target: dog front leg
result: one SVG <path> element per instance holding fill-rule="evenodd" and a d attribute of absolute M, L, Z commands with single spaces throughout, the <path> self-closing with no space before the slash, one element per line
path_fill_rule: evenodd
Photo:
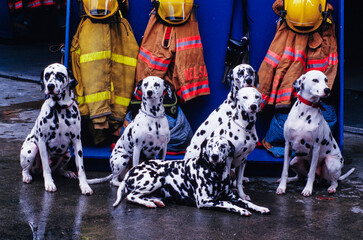
<path fill-rule="evenodd" d="M 167 144 L 165 144 L 165 146 L 163 148 L 162 153 L 161 160 L 165 160 L 167 151 Z"/>
<path fill-rule="evenodd" d="M 313 147 L 312 154 L 312 158 L 309 171 L 308 173 L 308 177 L 306 185 L 302 192 L 302 195 L 306 197 L 312 195 L 313 185 L 315 178 L 316 169 L 318 162 L 319 159 L 320 145 L 316 144 Z"/>
<path fill-rule="evenodd" d="M 246 209 L 243 208 L 233 204 L 227 201 L 221 201 L 211 200 L 213 199 L 207 200 L 204 199 L 200 201 L 197 206 L 199 208 L 220 208 L 231 212 L 235 212 L 243 216 L 248 216 L 252 215 L 252 213 Z"/>
<path fill-rule="evenodd" d="M 87 195 L 87 194 L 91 195 L 93 194 L 93 190 L 92 190 L 87 182 L 84 166 L 83 161 L 83 155 L 82 146 L 80 141 L 77 141 L 73 142 L 74 153 L 75 157 L 75 161 L 78 173 L 79 184 L 82 194 Z"/>
<path fill-rule="evenodd" d="M 243 189 L 244 171 L 246 163 L 246 161 L 244 161 L 241 165 L 236 168 L 237 174 L 237 188 L 238 194 L 242 199 L 247 200 L 251 200 L 249 196 L 245 194 Z"/>
<path fill-rule="evenodd" d="M 247 200 L 244 200 L 237 196 L 236 196 L 229 188 L 225 190 L 226 194 L 226 199 L 230 202 L 234 204 L 234 205 L 243 206 L 246 208 L 248 208 L 258 212 L 262 214 L 266 214 L 271 212 L 270 211 L 268 208 L 256 205 L 251 202 Z"/>
<path fill-rule="evenodd" d="M 133 167 L 137 166 L 140 162 L 141 149 L 137 146 L 135 146 L 133 152 L 133 163 L 132 167 Z"/>
<path fill-rule="evenodd" d="M 23 145 L 21 150 L 20 157 L 20 163 L 22 168 L 22 172 L 23 182 L 27 183 L 31 183 L 32 179 L 32 177 L 30 173 L 30 168 L 32 167 L 33 163 L 34 162 L 38 152 L 38 148 L 36 144 L 34 142 L 26 141 Z"/>
<path fill-rule="evenodd" d="M 276 193 L 279 194 L 283 194 L 286 192 L 286 188 L 288 177 L 288 171 L 290 163 L 291 155 L 291 149 L 290 145 L 288 141 L 285 141 L 284 156 L 284 161 L 283 168 L 281 176 L 280 183 L 277 189 Z"/>
<path fill-rule="evenodd" d="M 45 189 L 46 191 L 53 192 L 57 191 L 57 189 L 54 183 L 53 179 L 51 175 L 51 169 L 49 165 L 49 157 L 46 145 L 44 141 L 39 141 L 38 144 L 41 161 L 42 162 L 43 174 Z"/>

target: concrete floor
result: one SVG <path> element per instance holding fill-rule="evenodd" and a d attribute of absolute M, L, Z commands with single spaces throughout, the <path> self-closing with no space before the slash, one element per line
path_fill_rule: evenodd
<path fill-rule="evenodd" d="M 245 190 L 251 197 L 254 203 L 267 207 L 271 210 L 271 215 L 262 215 L 255 213 L 249 217 L 242 217 L 232 213 L 200 209 L 172 204 L 167 204 L 165 208 L 150 209 L 124 201 L 115 209 L 111 206 L 116 197 L 116 189 L 108 184 L 93 185 L 94 196 L 81 196 L 77 181 L 55 176 L 55 182 L 59 191 L 55 193 L 44 192 L 43 180 L 41 176 L 35 178 L 32 184 L 22 184 L 19 153 L 22 142 L 31 129 L 43 100 L 43 96 L 38 85 L 32 82 L 23 82 L 0 78 L 0 144 L 1 148 L 0 167 L 0 239 L 165 239 L 361 239 L 363 232 L 363 161 L 363 136 L 346 133 L 344 141 L 344 155 L 346 163 L 343 173 L 355 166 L 356 172 L 347 180 L 340 183 L 337 194 L 331 195 L 327 194 L 327 186 L 316 184 L 312 197 L 304 197 L 300 194 L 305 184 L 301 182 L 288 185 L 287 195 L 279 196 L 275 194 L 277 178 L 251 177 L 249 183 L 245 185 Z M 105 176 L 106 172 L 95 172 L 87 171 L 87 177 Z"/>

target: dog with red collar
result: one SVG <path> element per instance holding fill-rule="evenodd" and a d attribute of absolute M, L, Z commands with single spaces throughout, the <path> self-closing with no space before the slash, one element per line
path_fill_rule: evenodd
<path fill-rule="evenodd" d="M 45 68 L 41 75 L 41 85 L 47 98 L 43 104 L 34 126 L 30 133 L 26 138 L 22 146 L 20 156 L 20 162 L 22 169 L 23 182 L 28 183 L 32 182 L 32 174 L 43 172 L 45 190 L 54 193 L 57 189 L 52 177 L 52 172 L 56 172 L 68 178 L 78 178 L 74 172 L 64 170 L 71 157 L 69 147 L 72 146 L 75 154 L 75 160 L 78 173 L 79 184 L 82 194 L 87 195 L 94 194 L 87 181 L 83 161 L 83 153 L 81 139 L 81 132 L 80 113 L 75 100 L 73 90 L 77 83 L 70 71 L 62 64 L 54 63 Z"/>
<path fill-rule="evenodd" d="M 313 70 L 308 72 L 295 81 L 293 85 L 299 95 L 290 112 L 284 126 L 285 149 L 283 170 L 276 193 L 281 194 L 285 193 L 287 182 L 295 181 L 303 179 L 307 177 L 307 182 L 305 187 L 302 192 L 303 197 L 312 195 L 313 189 L 313 185 L 316 175 L 321 179 L 326 180 L 331 186 L 327 189 L 330 194 L 335 193 L 338 186 L 338 180 L 342 180 L 349 176 L 355 169 L 351 169 L 347 174 L 341 175 L 344 160 L 338 145 L 333 136 L 329 127 L 322 114 L 321 110 L 324 110 L 321 105 L 320 100 L 329 96 L 331 91 L 327 85 L 328 78 L 320 71 Z M 288 171 L 290 165 L 297 175 L 288 179 Z M 292 149 L 294 150 L 295 156 L 290 163 Z"/>

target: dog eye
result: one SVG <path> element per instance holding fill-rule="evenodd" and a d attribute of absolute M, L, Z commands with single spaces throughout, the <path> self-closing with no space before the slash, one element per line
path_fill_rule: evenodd
<path fill-rule="evenodd" d="M 248 99 L 248 97 L 247 96 L 243 96 L 243 99 Z"/>
<path fill-rule="evenodd" d="M 60 81 L 64 81 L 65 75 L 61 73 L 57 73 L 55 76 L 56 79 Z"/>
<path fill-rule="evenodd" d="M 316 79 L 311 80 L 316 83 L 319 83 L 319 81 L 320 80 Z"/>
<path fill-rule="evenodd" d="M 261 97 L 258 95 L 256 95 L 255 98 L 258 99 Z"/>
<path fill-rule="evenodd" d="M 325 81 L 326 84 L 328 81 L 328 79 L 327 78 L 324 79 Z"/>
<path fill-rule="evenodd" d="M 51 74 L 50 73 L 46 73 L 44 76 L 45 81 L 46 80 L 49 80 Z"/>

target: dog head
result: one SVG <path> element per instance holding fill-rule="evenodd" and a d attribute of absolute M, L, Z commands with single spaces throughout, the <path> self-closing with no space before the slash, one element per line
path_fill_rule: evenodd
<path fill-rule="evenodd" d="M 233 156 L 235 152 L 235 148 L 233 144 L 228 140 L 226 138 L 220 137 L 214 137 L 210 138 L 206 138 L 203 142 L 201 146 L 200 160 L 201 159 L 202 161 L 202 159 L 206 161 L 211 164 L 216 165 L 224 164 L 226 163 L 228 158 L 233 157 Z"/>
<path fill-rule="evenodd" d="M 165 81 L 159 77 L 155 76 L 149 76 L 144 79 L 138 83 L 135 89 L 135 95 L 138 90 L 142 90 L 142 96 L 143 100 L 150 99 L 162 99 L 163 97 L 164 91 L 168 91 L 167 92 L 171 98 L 172 94 L 172 90 L 169 84 Z"/>
<path fill-rule="evenodd" d="M 235 67 L 232 72 L 232 88 L 236 88 L 234 90 L 236 91 L 244 87 L 258 87 L 259 85 L 259 80 L 257 72 L 248 64 L 240 64 Z"/>
<path fill-rule="evenodd" d="M 252 87 L 244 87 L 246 88 L 241 88 L 237 93 L 237 107 L 238 111 L 242 111 L 243 110 L 247 112 L 248 113 L 256 113 L 260 111 L 261 109 L 262 94 L 256 89 Z"/>
<path fill-rule="evenodd" d="M 54 95 L 56 96 L 60 94 L 65 91 L 68 87 L 69 90 L 73 89 L 78 83 L 73 76 L 73 75 L 64 65 L 57 63 L 55 63 L 50 65 L 44 69 L 41 75 L 41 81 L 42 91 L 47 95 Z"/>
<path fill-rule="evenodd" d="M 304 74 L 297 79 L 293 84 L 293 86 L 298 94 L 304 94 L 306 98 L 308 96 L 312 98 L 322 98 L 327 97 L 329 96 L 331 91 L 329 87 L 327 85 L 328 80 L 326 76 L 323 72 L 315 70 L 313 70 Z"/>

